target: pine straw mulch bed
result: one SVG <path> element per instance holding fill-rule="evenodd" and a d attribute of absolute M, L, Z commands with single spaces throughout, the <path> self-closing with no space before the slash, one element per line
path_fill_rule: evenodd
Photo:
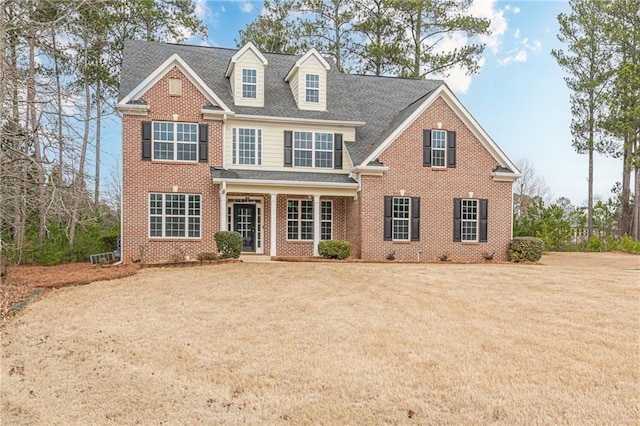
<path fill-rule="evenodd" d="M 168 268 L 198 266 L 205 264 L 236 263 L 239 259 L 220 259 L 218 260 L 173 262 L 142 264 L 108 265 L 93 265 L 89 263 L 75 263 L 50 266 L 28 266 L 24 265 L 9 267 L 0 287 L 0 326 L 29 302 L 44 293 L 47 289 L 89 284 L 98 281 L 104 281 L 122 278 L 136 274 L 140 268 Z"/>
<path fill-rule="evenodd" d="M 73 263 L 50 266 L 26 266 L 22 265 L 9 267 L 0 287 L 0 325 L 27 303 L 44 292 L 48 289 L 88 284 L 92 282 L 122 278 L 133 275 L 138 271 L 139 266 L 134 264 L 122 265 L 92 265 L 88 263 Z"/>

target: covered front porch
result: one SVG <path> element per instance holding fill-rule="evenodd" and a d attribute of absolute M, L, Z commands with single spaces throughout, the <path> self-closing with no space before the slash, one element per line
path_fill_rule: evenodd
<path fill-rule="evenodd" d="M 358 183 L 346 174 L 279 171 L 245 170 L 226 169 L 213 167 L 211 171 L 213 183 L 219 186 L 220 196 L 220 229 L 238 231 L 243 239 L 243 252 L 259 254 L 301 256 L 318 256 L 318 243 L 324 239 L 347 239 L 346 224 L 349 205 L 357 195 Z"/>

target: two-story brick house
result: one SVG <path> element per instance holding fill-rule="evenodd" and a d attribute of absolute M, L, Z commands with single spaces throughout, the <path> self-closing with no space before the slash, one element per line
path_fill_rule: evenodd
<path fill-rule="evenodd" d="M 512 182 L 520 176 L 515 166 L 490 138 L 442 81 L 364 76 L 341 74 L 314 49 L 301 56 L 263 53 L 250 44 L 238 50 L 134 41 L 125 44 L 118 108 L 123 118 L 123 197 L 122 250 L 124 262 L 143 254 L 146 261 L 167 259 L 177 252 L 189 255 L 216 250 L 214 235 L 218 230 L 236 230 L 242 234 L 245 252 L 275 255 L 314 255 L 322 239 L 340 239 L 352 242 L 354 258 L 384 259 L 391 253 L 401 260 L 432 260 L 444 254 L 458 260 L 481 261 L 484 253 L 495 253 L 495 259 L 505 259 L 512 230 Z"/>

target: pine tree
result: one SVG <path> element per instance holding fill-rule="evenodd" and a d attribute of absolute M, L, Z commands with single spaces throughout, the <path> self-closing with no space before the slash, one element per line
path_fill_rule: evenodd
<path fill-rule="evenodd" d="M 553 50 L 552 54 L 568 75 L 565 79 L 567 86 L 573 92 L 570 96 L 572 119 L 571 126 L 572 144 L 578 153 L 588 153 L 588 187 L 587 230 L 589 239 L 593 236 L 593 164 L 594 152 L 606 152 L 606 146 L 601 127 L 601 123 L 605 114 L 606 90 L 612 76 L 611 67 L 612 54 L 606 45 L 603 30 L 602 0 L 570 0 L 571 14 L 560 14 L 557 18 L 560 25 L 559 40 L 567 45 L 566 50 Z"/>

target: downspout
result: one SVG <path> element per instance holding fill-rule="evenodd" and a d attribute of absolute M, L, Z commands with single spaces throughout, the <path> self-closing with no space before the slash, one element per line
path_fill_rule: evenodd
<path fill-rule="evenodd" d="M 123 216 L 124 204 L 123 206 L 124 192 L 124 125 L 122 122 L 122 144 L 121 148 L 122 156 L 122 170 L 120 178 L 120 233 L 119 237 L 120 241 L 120 260 L 113 265 L 119 265 L 123 264 L 124 243 L 123 234 L 123 226 L 124 228 Z M 115 112 L 117 116 L 123 120 L 124 118 L 116 108 Z"/>

